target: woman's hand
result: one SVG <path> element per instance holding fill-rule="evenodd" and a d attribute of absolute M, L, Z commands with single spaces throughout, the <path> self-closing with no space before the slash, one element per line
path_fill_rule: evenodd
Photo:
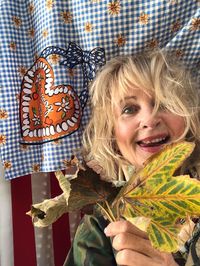
<path fill-rule="evenodd" d="M 106 236 L 114 238 L 112 243 L 113 247 L 117 252 L 116 259 L 117 264 L 121 265 L 134 266 L 175 266 L 179 265 L 174 261 L 172 254 L 161 252 L 153 248 L 148 238 L 146 233 L 142 231 L 129 222 L 127 221 L 119 221 L 110 223 L 105 229 Z"/>

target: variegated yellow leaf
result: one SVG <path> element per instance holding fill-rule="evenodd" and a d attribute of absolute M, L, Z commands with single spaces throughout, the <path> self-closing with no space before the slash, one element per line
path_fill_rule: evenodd
<path fill-rule="evenodd" d="M 114 202 L 113 207 L 114 210 L 118 208 L 117 213 L 129 220 L 135 217 L 144 217 L 150 219 L 150 222 L 147 231 L 153 246 L 163 251 L 170 252 L 178 250 L 178 235 L 181 229 L 181 225 L 177 222 L 182 218 L 185 218 L 189 216 L 194 217 L 200 216 L 200 182 L 187 176 L 180 176 L 172 177 L 175 171 L 191 153 L 194 147 L 194 143 L 184 142 L 174 144 L 170 145 L 163 150 L 158 154 L 152 157 L 146 164 L 144 168 L 131 178 L 130 182 L 122 189 Z"/>
<path fill-rule="evenodd" d="M 127 185 L 122 188 L 119 194 L 116 199 L 116 201 L 122 196 L 123 196 L 127 193 L 132 190 L 136 187 L 140 185 L 141 186 L 145 181 L 151 177 L 151 181 L 155 186 L 160 183 L 163 177 L 170 177 L 174 174 L 175 170 L 179 168 L 182 164 L 185 159 L 191 154 L 194 148 L 194 143 L 183 141 L 184 142 L 174 143 L 167 146 L 160 152 L 153 156 L 145 163 L 145 167 L 137 173 L 134 174 L 130 179 Z"/>
<path fill-rule="evenodd" d="M 174 252 L 178 251 L 179 248 L 178 243 L 178 235 L 181 229 L 181 227 L 177 225 L 172 224 L 169 220 L 168 222 L 164 217 L 159 217 L 155 220 L 152 220 L 149 225 L 147 229 L 147 232 L 153 246 L 161 251 L 166 252 Z"/>
<path fill-rule="evenodd" d="M 167 183 L 164 178 L 163 178 L 160 184 L 154 187 L 150 179 L 146 181 L 145 185 L 141 188 L 139 187 L 130 192 L 125 195 L 123 199 L 124 205 L 123 216 L 129 216 L 132 211 L 135 216 L 144 216 L 153 218 L 162 215 L 169 219 L 173 222 L 175 222 L 177 218 L 185 218 L 187 215 L 195 217 L 200 215 L 200 183 L 198 180 L 192 179 L 188 176 L 180 176 L 169 178 Z"/>
<path fill-rule="evenodd" d="M 182 224 L 172 224 L 171 221 L 167 221 L 165 217 L 164 216 L 162 217 L 158 217 L 154 220 L 151 220 L 147 229 L 147 232 L 153 246 L 161 251 L 168 252 L 177 252 L 183 245 L 192 235 L 192 229 L 194 228 L 194 224 L 190 219 L 186 219 L 184 223 Z"/>
<path fill-rule="evenodd" d="M 135 225 L 137 227 L 141 230 L 145 232 L 146 232 L 151 220 L 150 218 L 142 217 L 126 217 L 128 221 Z"/>

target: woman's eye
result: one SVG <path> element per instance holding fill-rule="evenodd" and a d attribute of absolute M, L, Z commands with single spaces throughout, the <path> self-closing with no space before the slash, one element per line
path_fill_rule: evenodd
<path fill-rule="evenodd" d="M 132 106 L 127 106 L 123 108 L 122 113 L 123 114 L 132 114 L 136 113 L 139 109 L 139 107 L 138 106 L 130 105 Z"/>

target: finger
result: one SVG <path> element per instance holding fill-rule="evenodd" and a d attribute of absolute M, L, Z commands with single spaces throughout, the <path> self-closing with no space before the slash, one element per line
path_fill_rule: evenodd
<path fill-rule="evenodd" d="M 118 251 L 125 249 L 129 249 L 137 252 L 141 254 L 145 255 L 149 257 L 156 258 L 160 259 L 161 257 L 161 252 L 160 252 L 152 247 L 151 242 L 147 239 L 145 239 L 141 237 L 131 233 L 121 233 L 114 236 L 112 243 L 113 248 Z"/>
<path fill-rule="evenodd" d="M 155 261 L 151 258 L 142 254 L 136 252 L 128 249 L 124 249 L 124 250 L 119 251 L 116 256 L 116 261 L 118 265 L 135 266 L 159 266 L 161 265 L 160 262 Z"/>
<path fill-rule="evenodd" d="M 112 246 L 113 244 L 114 249 L 118 250 L 118 251 L 122 249 L 132 249 L 134 250 L 142 253 L 146 251 L 147 250 L 152 249 L 152 247 L 150 241 L 134 234 L 130 233 L 120 233 L 113 237 Z"/>
<path fill-rule="evenodd" d="M 139 229 L 131 223 L 128 221 L 122 220 L 124 221 L 119 221 L 110 223 L 104 230 L 105 235 L 111 237 L 121 233 L 131 233 L 135 235 L 139 236 L 145 239 L 149 239 L 148 238 L 147 234 L 143 231 Z"/>

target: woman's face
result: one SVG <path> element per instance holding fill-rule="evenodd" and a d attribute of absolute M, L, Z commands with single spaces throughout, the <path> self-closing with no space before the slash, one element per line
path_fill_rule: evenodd
<path fill-rule="evenodd" d="M 130 94 L 126 95 L 124 101 L 119 102 L 115 108 L 115 119 L 116 117 L 114 128 L 117 145 L 123 157 L 129 161 L 129 162 L 137 167 L 141 167 L 146 160 L 152 155 L 160 151 L 164 144 L 170 143 L 180 137 L 184 131 L 185 127 L 185 123 L 183 118 L 164 109 L 160 109 L 153 117 L 152 113 L 154 106 L 154 99 L 150 97 L 140 89 L 136 88 L 130 90 Z"/>

